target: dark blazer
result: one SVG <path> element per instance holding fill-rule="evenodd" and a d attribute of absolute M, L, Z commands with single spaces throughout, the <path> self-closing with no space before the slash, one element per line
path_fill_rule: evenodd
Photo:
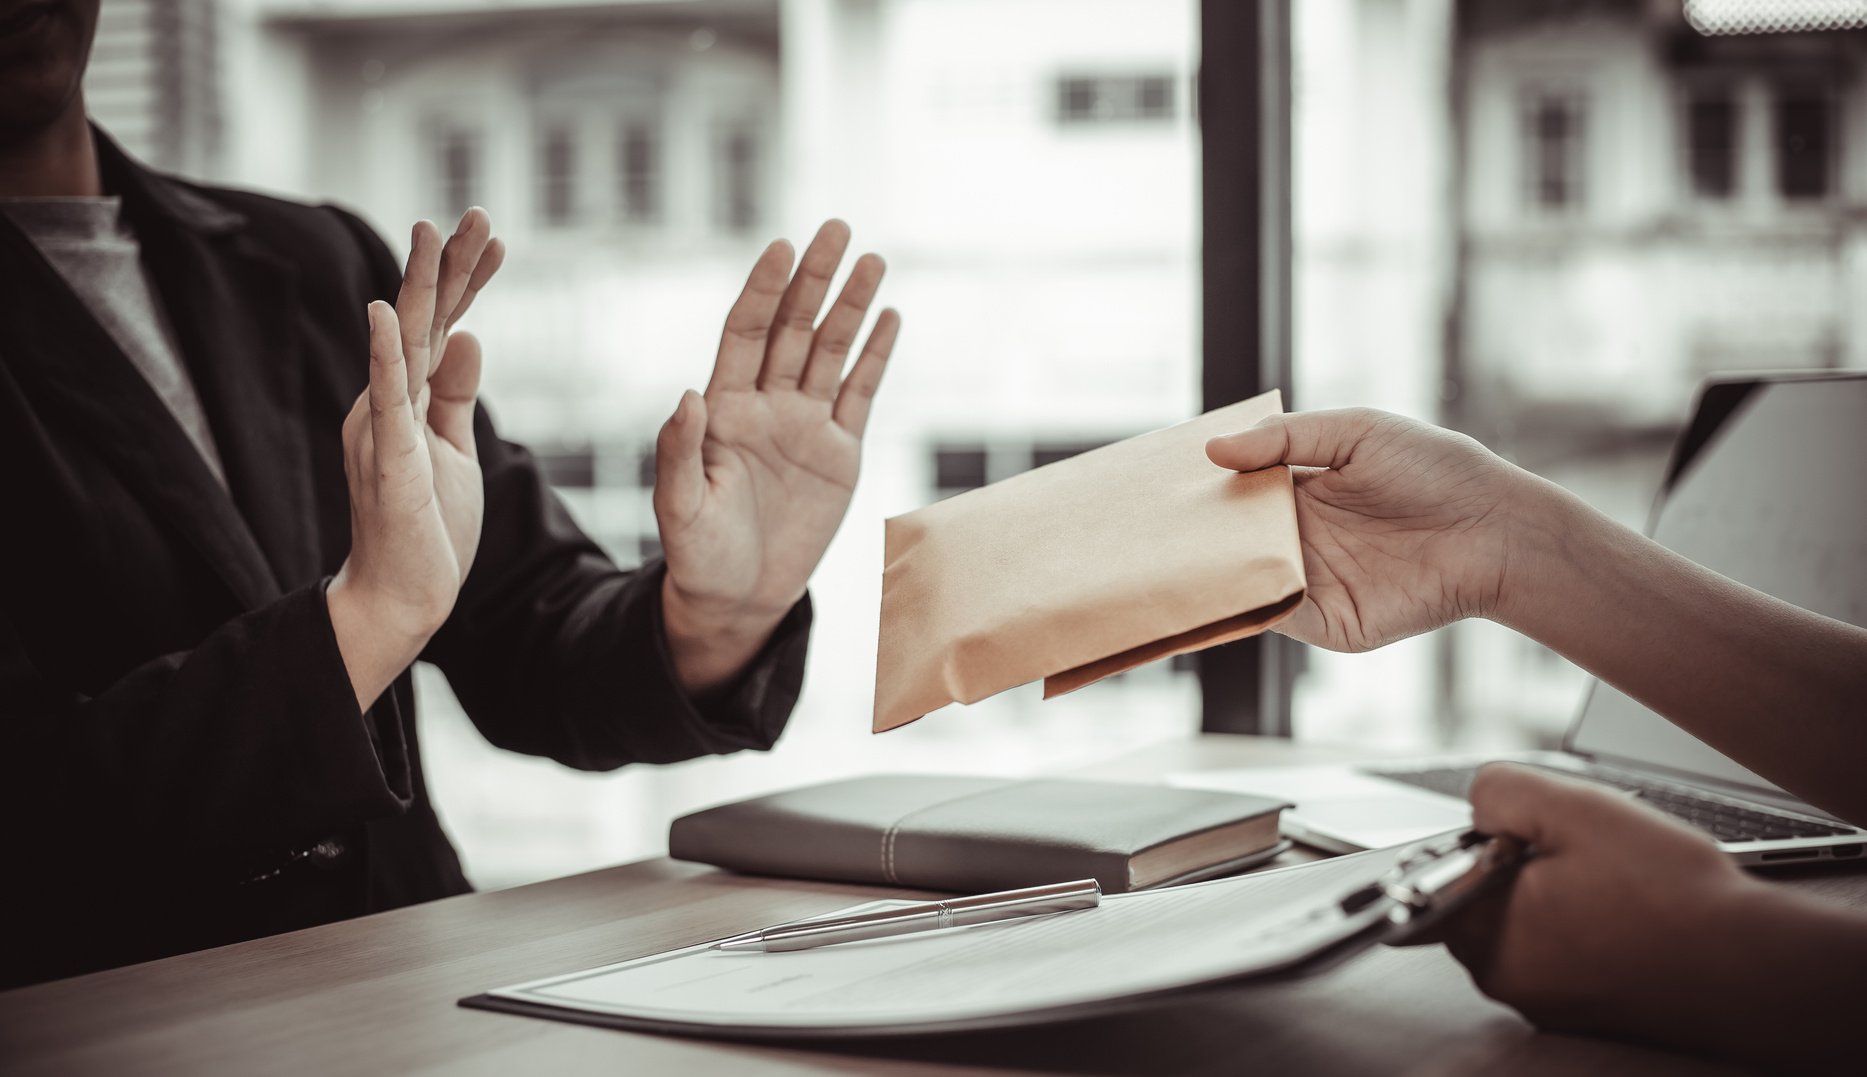
<path fill-rule="evenodd" d="M 340 424 L 367 380 L 366 303 L 395 297 L 401 272 L 384 243 L 350 213 L 184 183 L 143 169 L 98 135 L 107 190 L 121 195 L 224 461 L 229 488 L 221 488 L 162 402 L 38 250 L 0 214 L 0 797 L 5 799 L 5 916 L 0 918 L 0 983 L 26 982 L 268 934 L 461 892 L 469 888 L 425 792 L 407 673 L 366 713 L 359 713 L 327 616 L 323 591 L 350 546 Z M 699 706 L 673 680 L 659 609 L 660 564 L 619 571 L 573 523 L 524 449 L 498 438 L 483 408 L 475 420 L 487 499 L 482 544 L 453 614 L 422 656 L 444 671 L 473 721 L 492 744 L 590 770 L 771 746 L 800 690 L 810 606 L 800 602 L 746 675 Z"/>

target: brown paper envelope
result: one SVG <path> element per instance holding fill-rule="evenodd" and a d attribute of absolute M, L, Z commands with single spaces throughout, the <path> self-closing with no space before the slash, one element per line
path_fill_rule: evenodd
<path fill-rule="evenodd" d="M 1212 464 L 1203 451 L 1207 438 L 1248 427 L 1281 409 L 1281 396 L 1274 391 L 1172 427 L 1119 442 L 967 492 L 887 521 L 873 729 L 894 729 L 952 702 L 970 703 L 1043 677 L 1048 698 L 1155 659 L 1253 635 L 1279 623 L 1301 601 L 1305 583 L 1290 473 L 1283 467 L 1242 475 Z"/>

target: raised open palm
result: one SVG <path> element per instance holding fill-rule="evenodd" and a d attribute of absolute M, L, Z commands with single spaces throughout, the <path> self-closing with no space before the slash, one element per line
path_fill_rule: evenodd
<path fill-rule="evenodd" d="M 360 586 L 379 617 L 403 624 L 413 633 L 432 632 L 450 611 L 478 546 L 484 495 L 471 426 L 481 368 L 477 341 L 450 331 L 501 264 L 504 250 L 483 210 L 474 207 L 463 216 L 453 236 L 444 241 L 431 221 L 416 224 L 403 282 L 395 307 L 379 301 L 370 305 L 371 381 L 345 421 L 344 439 L 352 512 L 352 552 L 339 574 L 340 590 Z"/>
<path fill-rule="evenodd" d="M 862 438 L 873 399 L 900 327 L 893 310 L 883 310 L 846 379 L 842 370 L 884 273 L 882 259 L 870 253 L 858 258 L 842 291 L 820 325 L 816 319 L 849 241 L 848 226 L 834 219 L 822 226 L 792 277 L 792 248 L 781 240 L 764 250 L 727 319 L 716 364 L 704 396 L 688 391 L 658 438 L 654 502 L 669 573 L 664 599 L 703 619 L 774 623 L 797 602 L 848 508 L 858 474 Z"/>
<path fill-rule="evenodd" d="M 1484 616 L 1495 610 L 1508 559 L 1507 532 L 1501 525 L 1518 471 L 1468 437 L 1368 408 L 1274 416 L 1255 428 L 1212 440 L 1207 453 L 1216 464 L 1245 471 L 1286 463 L 1295 469 L 1296 507 L 1308 581 L 1306 601 L 1278 630 L 1298 640 L 1340 651 L 1369 650 L 1468 616 Z"/>
<path fill-rule="evenodd" d="M 430 221 L 416 224 L 402 286 L 395 305 L 370 303 L 370 381 L 346 418 L 342 433 L 352 526 L 351 550 L 326 593 L 332 622 L 361 709 L 365 709 L 414 657 L 451 612 L 479 544 L 484 498 L 472 426 L 482 358 L 474 338 L 450 331 L 502 263 L 504 249 L 483 209 L 469 209 L 446 242 Z"/>

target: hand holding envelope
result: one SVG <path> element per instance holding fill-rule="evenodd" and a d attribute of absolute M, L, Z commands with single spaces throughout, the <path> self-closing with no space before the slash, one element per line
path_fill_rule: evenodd
<path fill-rule="evenodd" d="M 1284 466 L 1243 475 L 1210 463 L 1203 448 L 1208 438 L 1241 429 L 1281 411 L 1281 395 L 1271 392 L 1172 427 L 1119 442 L 957 496 L 888 520 L 873 731 L 892 730 L 952 702 L 971 703 L 1041 677 L 1047 699 L 1147 662 L 1257 634 L 1282 621 L 1303 599 L 1305 581 L 1291 478 Z"/>

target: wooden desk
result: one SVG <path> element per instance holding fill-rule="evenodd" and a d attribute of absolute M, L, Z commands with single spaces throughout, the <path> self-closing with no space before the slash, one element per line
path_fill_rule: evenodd
<path fill-rule="evenodd" d="M 1480 997 L 1443 949 L 1377 950 L 1318 978 L 1277 986 L 1204 992 L 1118 1016 L 1022 1030 L 802 1048 L 735 1045 L 622 1033 L 456 1008 L 456 999 L 485 989 L 644 954 L 900 891 L 748 878 L 660 859 L 509 890 L 473 895 L 214 950 L 0 994 L 0 1069 L 9 1074 L 432 1073 L 463 1074 L 931 1074 L 957 1071 L 1116 1074 L 1223 1073 L 1727 1073 L 1690 1059 L 1583 1039 L 1535 1034 L 1511 1012 Z M 1142 780 L 1171 770 L 1342 758 L 1342 753 L 1253 738 L 1207 737 L 1142 751 L 1077 774 Z M 1867 874 L 1806 874 L 1789 883 L 1867 906 Z"/>

